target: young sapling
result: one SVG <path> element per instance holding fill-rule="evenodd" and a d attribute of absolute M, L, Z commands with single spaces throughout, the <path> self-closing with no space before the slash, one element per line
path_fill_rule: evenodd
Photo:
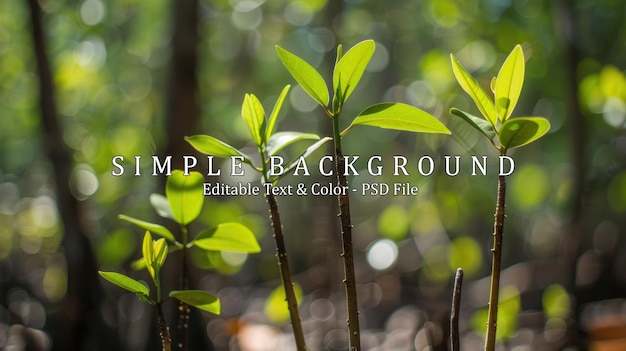
<path fill-rule="evenodd" d="M 493 94 L 493 99 L 463 67 L 451 53 L 451 59 L 454 76 L 461 87 L 471 97 L 481 114 L 482 118 L 452 107 L 450 111 L 452 115 L 459 117 L 488 139 L 501 156 L 506 156 L 510 149 L 526 145 L 538 139 L 547 133 L 550 128 L 550 122 L 544 117 L 524 117 L 510 118 L 513 110 L 518 102 L 524 80 L 525 62 L 523 51 L 521 45 L 516 45 L 499 70 L 498 75 L 491 80 L 490 88 Z M 491 351 L 495 350 L 500 284 L 500 278 L 503 234 L 505 214 L 506 176 L 500 175 L 498 180 L 493 238 L 492 259 L 492 266 L 485 347 L 485 351 Z"/>
<path fill-rule="evenodd" d="M 345 161 L 341 140 L 353 127 L 360 125 L 376 126 L 382 128 L 418 132 L 451 134 L 450 132 L 438 119 L 424 111 L 408 104 L 388 102 L 371 105 L 358 114 L 342 132 L 340 118 L 344 104 L 354 91 L 375 51 L 375 41 L 365 40 L 355 45 L 343 55 L 342 45 L 338 46 L 332 81 L 333 98 L 331 102 L 327 84 L 319 72 L 304 60 L 279 46 L 276 47 L 278 56 L 288 71 L 310 97 L 320 105 L 331 120 L 333 129 L 335 180 L 338 187 L 344 190 L 348 184 L 347 178 L 344 173 Z M 348 192 L 342 192 L 337 196 L 341 226 L 342 250 L 345 290 L 347 306 L 347 318 L 349 345 L 351 351 L 361 351 L 359 317 L 356 286 L 350 205 Z"/>
<path fill-rule="evenodd" d="M 296 166 L 299 159 L 307 157 L 331 138 L 325 138 L 320 140 L 319 136 L 310 133 L 292 132 L 274 132 L 277 119 L 290 87 L 288 84 L 282 91 L 268 119 L 263 106 L 255 95 L 246 93 L 242 106 L 242 116 L 249 128 L 253 140 L 257 148 L 260 159 L 260 165 L 255 165 L 249 157 L 241 151 L 220 140 L 207 135 L 197 135 L 185 138 L 196 150 L 205 154 L 220 157 L 242 157 L 244 163 L 248 164 L 256 171 L 260 173 L 263 185 L 268 185 L 270 189 L 276 185 L 278 181 Z M 282 224 L 275 194 L 271 191 L 265 191 L 264 194 L 269 207 L 270 216 L 276 248 L 276 255 L 294 334 L 297 350 L 302 351 L 307 350 L 304 334 L 298 309 L 298 301 L 290 271 Z M 316 141 L 297 157 L 292 160 L 283 171 L 278 174 L 273 174 L 269 169 L 270 157 L 277 155 L 279 151 L 301 140 L 312 140 Z"/>
<path fill-rule="evenodd" d="M 188 305 L 215 314 L 220 314 L 220 300 L 208 292 L 189 289 L 187 250 L 193 247 L 206 251 L 232 251 L 250 253 L 257 253 L 261 250 L 254 234 L 245 226 L 236 222 L 221 223 L 215 228 L 208 229 L 198 233 L 191 241 L 188 229 L 188 225 L 199 217 L 204 201 L 202 186 L 204 177 L 199 172 L 191 172 L 186 176 L 182 170 L 174 170 L 166 182 L 166 196 L 154 194 L 150 197 L 150 202 L 158 214 L 174 221 L 181 227 L 179 239 L 166 227 L 156 223 L 149 222 L 120 214 L 119 218 L 146 230 L 142 245 L 142 257 L 133 263 L 134 268 L 147 270 L 154 284 L 156 291 L 156 297 L 150 296 L 150 290 L 147 285 L 120 273 L 99 271 L 100 275 L 110 282 L 137 295 L 140 300 L 156 306 L 163 351 L 171 351 L 171 338 L 168 325 L 163 314 L 163 305 L 170 297 L 179 300 L 181 339 L 178 344 L 181 350 L 187 350 Z M 162 285 L 159 273 L 168 255 L 181 250 L 181 279 L 178 289 L 170 291 L 166 298 L 162 296 Z M 152 234 L 160 236 L 158 240 L 152 240 Z"/>

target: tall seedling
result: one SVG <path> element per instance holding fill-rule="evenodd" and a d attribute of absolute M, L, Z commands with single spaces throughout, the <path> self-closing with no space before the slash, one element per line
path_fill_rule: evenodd
<path fill-rule="evenodd" d="M 291 86 L 287 85 L 281 92 L 270 116 L 266 119 L 265 110 L 256 96 L 252 94 L 245 94 L 241 112 L 243 118 L 247 124 L 261 160 L 260 165 L 255 165 L 249 157 L 241 151 L 218 139 L 207 135 L 197 135 L 185 138 L 196 150 L 210 156 L 223 157 L 238 157 L 244 162 L 260 173 L 264 184 L 276 185 L 280 179 L 296 166 L 299 159 L 308 156 L 331 138 L 320 139 L 316 134 L 296 132 L 274 132 L 277 119 L 283 103 Z M 299 351 L 306 350 L 306 345 L 298 309 L 298 301 L 291 276 L 281 220 L 278 208 L 278 202 L 272 192 L 266 192 L 265 197 L 269 207 L 276 248 L 276 255 L 294 334 L 296 345 Z M 286 147 L 301 140 L 316 140 L 316 142 L 291 161 L 285 169 L 279 174 L 273 174 L 269 168 L 270 162 L 270 157 L 275 156 Z"/>
<path fill-rule="evenodd" d="M 254 234 L 244 225 L 234 222 L 221 223 L 217 227 L 201 231 L 191 241 L 188 225 L 199 217 L 204 201 L 202 190 L 204 177 L 199 172 L 191 172 L 187 175 L 180 170 L 174 170 L 166 182 L 166 196 L 152 194 L 149 201 L 159 215 L 174 221 L 180 226 L 180 236 L 176 236 L 165 226 L 120 214 L 119 218 L 146 230 L 142 246 L 142 257 L 133 263 L 135 269 L 147 269 L 156 289 L 156 296 L 151 296 L 147 285 L 120 273 L 99 271 L 100 275 L 110 282 L 137 295 L 140 300 L 156 306 L 163 351 L 171 351 L 171 337 L 162 306 L 170 297 L 179 300 L 181 339 L 178 344 L 181 350 L 186 350 L 188 346 L 187 338 L 189 305 L 216 314 L 220 314 L 220 302 L 218 298 L 205 291 L 189 289 L 188 274 L 188 250 L 194 247 L 204 251 L 231 251 L 247 253 L 257 253 L 261 250 Z M 182 270 L 178 289 L 172 291 L 163 299 L 160 272 L 168 255 L 177 251 L 181 253 L 180 257 Z M 152 234 L 160 236 L 158 240 L 152 240 Z"/>
<path fill-rule="evenodd" d="M 354 126 L 367 125 L 383 128 L 416 132 L 439 133 L 450 134 L 449 130 L 437 119 L 424 111 L 406 104 L 389 102 L 372 105 L 366 108 L 342 131 L 340 127 L 340 117 L 344 104 L 351 95 L 359 82 L 375 50 L 374 40 L 366 40 L 357 44 L 343 55 L 342 45 L 338 46 L 332 81 L 333 98 L 331 102 L 327 84 L 317 70 L 301 58 L 278 46 L 276 48 L 279 58 L 293 77 L 316 103 L 317 102 L 331 119 L 333 130 L 335 172 L 337 185 L 343 188 L 347 186 L 345 167 L 346 160 L 342 149 L 341 140 Z M 339 213 L 341 224 L 342 241 L 345 289 L 347 304 L 349 343 L 351 351 L 361 351 L 356 286 L 349 195 L 346 193 L 338 195 Z"/>
<path fill-rule="evenodd" d="M 521 46 L 517 45 L 505 60 L 497 76 L 492 79 L 490 87 L 494 98 L 487 94 L 477 82 L 461 65 L 451 54 L 452 69 L 457 81 L 463 89 L 472 99 L 478 108 L 483 118 L 472 115 L 467 112 L 454 108 L 450 110 L 451 114 L 461 118 L 488 139 L 501 156 L 506 156 L 508 150 L 526 145 L 538 139 L 548 132 L 550 125 L 549 121 L 542 117 L 521 117 L 509 119 L 518 101 L 524 80 L 525 62 Z M 485 350 L 493 351 L 495 347 L 496 337 L 502 249 L 503 229 L 505 213 L 506 177 L 500 174 L 498 180 L 492 251 L 492 269 L 486 337 Z"/>

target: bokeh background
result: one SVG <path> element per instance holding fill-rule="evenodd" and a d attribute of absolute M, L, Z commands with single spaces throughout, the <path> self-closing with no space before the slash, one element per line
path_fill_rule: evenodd
<path fill-rule="evenodd" d="M 450 106 L 478 112 L 453 79 L 449 56 L 452 52 L 485 87 L 515 44 L 521 43 L 527 60 L 524 88 L 514 116 L 547 116 L 553 127 L 543 139 L 513 153 L 517 168 L 508 180 L 499 347 L 503 350 L 623 350 L 626 331 L 626 90 L 626 6 L 622 0 L 421 0 L 417 1 L 329 0 L 152 0 L 67 1 L 5 0 L 0 3 L 0 350 L 152 350 L 160 348 L 153 308 L 98 277 L 97 270 L 115 270 L 146 281 L 146 273 L 131 270 L 130 263 L 139 256 L 142 231 L 116 218 L 121 213 L 148 220 L 159 221 L 148 200 L 150 193 L 163 193 L 163 178 L 150 176 L 152 164 L 141 163 L 142 176 L 134 176 L 131 161 L 124 176 L 112 177 L 112 156 L 172 156 L 179 167 L 181 155 L 194 154 L 182 137 L 205 132 L 241 148 L 250 146 L 248 131 L 239 113 L 244 92 L 257 94 L 268 110 L 285 84 L 293 85 L 277 129 L 330 134 L 329 119 L 291 78 L 274 53 L 278 44 L 310 61 L 328 80 L 338 43 L 347 48 L 364 39 L 376 40 L 376 54 L 344 112 L 346 125 L 362 108 L 380 101 L 402 101 L 429 111 L 452 129 L 452 136 L 421 135 L 362 127 L 354 130 L 344 140 L 344 153 L 365 158 L 381 154 L 389 168 L 393 154 L 406 156 L 413 171 L 409 177 L 370 177 L 364 172 L 348 180 L 355 186 L 368 181 L 405 181 L 421 187 L 418 197 L 351 196 L 363 344 L 366 350 L 446 350 L 452 279 L 457 266 L 466 270 L 461 315 L 462 349 L 471 350 L 482 348 L 497 170 L 491 163 L 487 176 L 470 176 L 470 155 L 498 155 L 480 135 L 449 116 Z M 222 298 L 222 316 L 193 313 L 191 350 L 294 350 L 286 309 L 271 293 L 280 285 L 267 209 L 262 197 L 207 197 L 203 213 L 192 232 L 230 220 L 241 221 L 255 231 L 264 252 L 250 256 L 229 254 L 196 255 L 192 284 Z M 302 288 L 301 312 L 311 350 L 347 350 L 347 341 L 336 200 L 330 197 L 279 197 L 294 278 Z M 448 177 L 443 170 L 443 155 L 460 155 L 463 165 L 459 176 Z M 432 156 L 438 169 L 429 177 L 418 175 L 414 162 L 423 155 Z M 286 183 L 330 180 L 314 176 L 305 179 L 288 177 Z M 164 272 L 175 281 L 175 270 Z M 313 165 L 324 152 L 312 156 Z"/>

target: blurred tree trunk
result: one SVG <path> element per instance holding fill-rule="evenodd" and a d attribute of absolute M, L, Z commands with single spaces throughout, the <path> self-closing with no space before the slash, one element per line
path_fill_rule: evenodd
<path fill-rule="evenodd" d="M 103 322 L 98 308 L 101 300 L 100 285 L 95 258 L 87 236 L 87 231 L 82 220 L 82 208 L 78 200 L 71 195 L 69 183 L 73 165 L 71 151 L 64 145 L 62 128 L 57 114 L 52 70 L 46 52 L 46 42 L 43 28 L 41 11 L 37 0 L 27 0 L 31 18 L 31 31 L 35 57 L 39 80 L 39 103 L 41 116 L 42 138 L 42 149 L 51 162 L 56 188 L 56 199 L 64 234 L 62 244 L 67 270 L 67 292 L 56 313 L 51 316 L 49 327 L 52 334 L 52 350 L 72 351 L 77 350 L 119 349 L 117 345 L 113 345 L 117 340 Z"/>
<path fill-rule="evenodd" d="M 199 36 L 198 29 L 199 16 L 198 16 L 199 0 L 173 0 L 171 4 L 173 29 L 172 44 L 172 55 L 170 65 L 169 91 L 167 99 L 166 128 L 167 135 L 165 148 L 162 152 L 166 155 L 173 155 L 173 168 L 182 168 L 182 155 L 190 155 L 194 151 L 183 138 L 197 132 L 200 118 L 200 106 L 198 100 L 198 81 L 197 76 Z"/>
<path fill-rule="evenodd" d="M 172 156 L 172 165 L 174 170 L 183 168 L 182 155 L 197 155 L 194 149 L 185 141 L 184 137 L 197 134 L 201 115 L 198 87 L 198 49 L 200 38 L 198 30 L 199 24 L 199 8 L 200 4 L 198 0 L 174 0 L 170 3 L 171 9 L 172 36 L 170 68 L 168 87 L 165 121 L 166 139 L 164 147 L 161 151 L 161 156 Z M 190 320 L 181 321 L 190 327 L 181 329 L 181 322 L 178 310 L 178 303 L 169 303 L 165 313 L 168 321 L 173 342 L 173 349 L 180 350 L 214 350 L 206 333 L 205 322 L 196 308 L 190 308 Z M 191 280 L 189 275 L 190 265 L 188 261 L 183 262 L 180 255 L 174 255 L 171 259 L 171 265 L 167 265 L 162 273 L 166 289 L 192 289 L 196 287 L 196 282 Z M 148 350 L 160 349 L 160 340 L 157 334 L 158 329 L 155 322 L 151 329 L 153 333 L 147 345 Z M 184 334 L 188 334 L 188 341 L 184 341 L 182 347 L 177 346 L 182 340 L 187 338 Z M 188 273 L 181 274 L 184 270 Z"/>

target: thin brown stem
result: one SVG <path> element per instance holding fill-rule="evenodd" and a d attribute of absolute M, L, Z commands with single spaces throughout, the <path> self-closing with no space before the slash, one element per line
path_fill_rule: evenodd
<path fill-rule="evenodd" d="M 160 335 L 162 342 L 162 351 L 171 351 L 171 338 L 167 324 L 164 315 L 162 306 L 162 302 L 157 302 L 156 307 L 157 305 L 157 314 L 159 325 L 160 331 Z"/>
<path fill-rule="evenodd" d="M 347 308 L 347 322 L 349 337 L 349 351 L 360 351 L 360 334 L 359 315 L 353 250 L 352 229 L 349 196 L 348 192 L 341 192 L 338 196 L 339 215 L 341 224 L 342 248 L 343 250 L 341 255 L 343 259 L 344 269 L 344 279 Z M 333 122 L 333 137 L 335 149 L 335 172 L 337 185 L 342 189 L 347 189 L 347 178 L 344 172 L 345 166 L 345 159 L 342 152 L 340 129 L 339 128 L 339 111 L 331 115 Z"/>
<path fill-rule="evenodd" d="M 505 176 L 499 176 L 498 182 L 496 208 L 493 234 L 494 240 L 492 251 L 493 256 L 492 263 L 492 271 L 490 288 L 489 305 L 487 327 L 485 347 L 485 351 L 493 351 L 495 348 L 498 306 L 500 283 L 501 262 L 502 248 L 503 230 L 505 215 L 505 205 L 506 183 Z"/>
<path fill-rule="evenodd" d="M 452 303 L 450 319 L 450 339 L 451 351 L 460 351 L 460 344 L 459 323 L 460 307 L 462 291 L 463 276 L 463 272 L 462 268 L 457 268 L 454 283 Z"/>
<path fill-rule="evenodd" d="M 298 304 L 293 285 L 290 272 L 288 258 L 285 245 L 282 224 L 279 213 L 278 206 L 275 196 L 271 194 L 266 194 L 266 200 L 269 206 L 270 214 L 276 247 L 276 255 L 287 302 L 294 334 L 297 350 L 302 351 L 307 350 L 302 326 L 298 309 Z"/>
<path fill-rule="evenodd" d="M 358 351 L 361 349 L 360 344 L 360 333 L 358 303 L 357 298 L 356 284 L 354 260 L 352 236 L 352 229 L 349 196 L 347 192 L 342 192 L 338 197 L 339 211 L 339 215 L 341 223 L 342 245 L 343 250 L 341 255 L 343 259 L 344 267 L 344 278 L 347 306 L 347 323 L 349 335 L 349 339 L 350 351 Z M 347 187 L 347 180 L 343 170 L 345 167 L 345 160 L 341 151 L 341 146 L 335 142 L 335 169 L 337 180 L 337 185 L 344 189 Z"/>

